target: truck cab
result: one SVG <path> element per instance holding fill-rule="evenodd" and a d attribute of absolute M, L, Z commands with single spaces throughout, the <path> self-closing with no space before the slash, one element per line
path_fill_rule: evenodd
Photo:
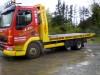
<path fill-rule="evenodd" d="M 20 56 L 25 55 L 26 52 L 22 49 L 25 49 L 25 46 L 24 46 L 26 42 L 29 42 L 27 41 L 32 38 L 29 37 L 33 37 L 33 40 L 40 40 L 39 36 L 41 36 L 40 33 L 40 24 L 41 24 L 38 19 L 40 18 L 38 16 L 40 15 L 41 16 L 39 12 L 40 7 L 38 6 L 39 7 L 35 6 L 20 6 L 12 5 L 9 7 L 5 8 L 2 12 L 1 17 L 0 32 L 0 49 L 3 50 L 3 53 L 10 56 Z M 17 53 L 16 51 L 17 48 Z"/>

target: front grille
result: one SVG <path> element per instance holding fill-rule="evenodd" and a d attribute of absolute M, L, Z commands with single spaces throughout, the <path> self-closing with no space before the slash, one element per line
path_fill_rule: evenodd
<path fill-rule="evenodd" d="M 7 42 L 7 38 L 5 37 L 0 36 L 0 42 Z"/>
<path fill-rule="evenodd" d="M 0 44 L 0 48 L 3 49 L 5 48 L 5 45 L 4 44 Z"/>

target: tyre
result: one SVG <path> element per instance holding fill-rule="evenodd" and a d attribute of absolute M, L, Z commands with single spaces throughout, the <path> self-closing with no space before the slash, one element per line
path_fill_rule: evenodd
<path fill-rule="evenodd" d="M 29 59 L 34 59 L 39 57 L 41 53 L 41 49 L 39 45 L 36 43 L 30 43 L 27 49 L 26 53 L 26 57 Z"/>
<path fill-rule="evenodd" d="M 65 49 L 69 51 L 73 49 L 70 47 L 65 47 Z"/>
<path fill-rule="evenodd" d="M 75 46 L 74 44 L 73 49 L 78 50 L 80 50 L 82 48 L 82 44 L 84 44 L 80 41 L 82 40 L 78 40 L 75 42 Z"/>
<path fill-rule="evenodd" d="M 70 51 L 71 49 L 71 47 L 67 47 L 66 50 Z"/>
<path fill-rule="evenodd" d="M 65 41 L 65 49 L 68 50 L 72 50 L 72 47 L 74 43 L 74 40 L 68 40 L 70 41 Z"/>

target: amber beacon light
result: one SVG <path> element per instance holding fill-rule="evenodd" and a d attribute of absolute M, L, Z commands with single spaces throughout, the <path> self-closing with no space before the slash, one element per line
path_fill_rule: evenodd
<path fill-rule="evenodd" d="M 11 0 L 15 3 L 16 3 L 16 0 Z"/>

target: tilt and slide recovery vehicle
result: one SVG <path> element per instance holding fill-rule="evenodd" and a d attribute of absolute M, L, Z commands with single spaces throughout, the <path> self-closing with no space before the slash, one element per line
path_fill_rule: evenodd
<path fill-rule="evenodd" d="M 80 50 L 87 41 L 87 39 L 88 39 L 95 35 L 95 33 L 72 33 L 64 34 L 48 35 L 48 26 L 46 12 L 45 7 L 40 4 L 38 4 L 34 6 L 17 6 L 13 4 L 9 7 L 6 7 L 2 12 L 1 17 L 0 34 L 0 51 L 1 49 L 3 53 L 8 56 L 26 56 L 26 57 L 31 59 L 39 57 L 40 55 L 43 51 L 45 49 L 53 48 L 58 47 L 65 46 L 66 50 L 68 48 L 74 48 Z"/>

